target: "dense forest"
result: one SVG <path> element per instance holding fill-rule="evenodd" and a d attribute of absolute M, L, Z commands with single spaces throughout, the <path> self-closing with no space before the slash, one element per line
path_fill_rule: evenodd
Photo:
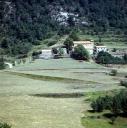
<path fill-rule="evenodd" d="M 81 28 L 85 27 L 88 28 L 92 28 L 94 32 L 95 31 L 98 32 L 102 31 L 104 32 L 108 30 L 110 28 L 118 28 L 125 32 L 126 35 L 127 21 L 127 1 L 125 0 L 1 0 L 0 3 L 0 50 L 11 55 L 23 54 L 27 54 L 33 45 L 37 45 L 39 44 L 39 40 L 42 40 L 51 36 L 53 31 L 54 32 L 58 32 L 62 35 L 67 33 L 73 28 L 77 26 Z"/>

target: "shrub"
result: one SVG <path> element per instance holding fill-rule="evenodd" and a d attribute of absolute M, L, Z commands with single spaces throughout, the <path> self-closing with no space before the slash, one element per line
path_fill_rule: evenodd
<path fill-rule="evenodd" d="M 67 50 L 68 55 L 69 53 L 70 50 L 71 52 L 73 45 L 74 47 L 73 39 L 69 38 L 67 38 L 64 42 L 64 44 Z"/>
<path fill-rule="evenodd" d="M 114 48 L 113 47 L 112 52 L 116 52 L 117 50 L 118 49 Z"/>
<path fill-rule="evenodd" d="M 117 75 L 117 71 L 118 70 L 115 69 L 111 70 L 111 71 L 110 75 L 115 76 Z"/>
<path fill-rule="evenodd" d="M 117 117 L 116 116 L 112 116 L 111 119 L 111 124 L 114 125 Z"/>
<path fill-rule="evenodd" d="M 102 112 L 104 110 L 109 110 L 116 116 L 117 116 L 122 113 L 123 114 L 127 114 L 127 91 L 123 91 L 123 89 L 121 92 L 112 97 L 111 96 L 101 97 L 97 98 L 96 100 L 91 103 L 91 105 L 92 109 L 96 112 Z"/>
<path fill-rule="evenodd" d="M 54 54 L 58 54 L 59 50 L 58 52 L 57 48 L 52 48 L 53 55 Z"/>
<path fill-rule="evenodd" d="M 42 52 L 43 51 L 37 51 L 39 52 L 34 52 L 33 51 L 32 56 L 37 56 L 41 54 Z"/>
<path fill-rule="evenodd" d="M 55 40 L 50 40 L 52 41 L 48 41 L 47 45 L 50 46 L 54 45 L 58 42 Z"/>
<path fill-rule="evenodd" d="M 104 97 L 100 97 L 96 99 L 96 100 L 91 103 L 91 105 L 92 109 L 96 112 L 102 112 L 104 110 L 109 110 L 111 108 L 112 102 L 112 97 L 106 96 Z"/>
<path fill-rule="evenodd" d="M 69 36 L 69 38 L 73 39 L 75 41 L 79 41 L 80 40 L 76 32 L 73 31 Z"/>
<path fill-rule="evenodd" d="M 118 58 L 120 57 L 115 57 L 110 54 L 107 52 L 102 51 L 100 52 L 99 52 L 96 58 L 96 62 L 102 64 L 124 64 L 125 63 L 124 59 Z"/>
<path fill-rule="evenodd" d="M 125 62 L 126 65 L 127 63 L 127 54 L 124 54 L 123 58 Z"/>
<path fill-rule="evenodd" d="M 104 109 L 104 103 L 102 98 L 100 97 L 95 101 L 93 101 L 91 105 L 92 109 L 96 112 L 102 112 Z"/>
<path fill-rule="evenodd" d="M 120 83 L 121 86 L 127 87 L 127 80 L 121 80 Z"/>
<path fill-rule="evenodd" d="M 5 69 L 5 66 L 3 57 L 1 57 L 0 60 L 0 70 Z"/>
<path fill-rule="evenodd" d="M 0 123 L 0 128 L 11 128 L 11 126 L 6 123 Z"/>

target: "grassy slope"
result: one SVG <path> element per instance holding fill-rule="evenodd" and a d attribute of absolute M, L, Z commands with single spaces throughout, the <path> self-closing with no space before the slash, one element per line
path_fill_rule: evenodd
<path fill-rule="evenodd" d="M 3 121 L 7 122 L 12 125 L 12 128 L 31 128 L 35 127 L 42 128 L 40 127 L 49 128 L 67 128 L 65 127 L 72 128 L 82 128 L 81 126 L 80 119 L 82 107 L 81 99 L 73 98 L 66 99 L 62 98 L 60 99 L 46 98 L 42 98 L 31 96 L 29 95 L 31 94 L 48 93 L 57 92 L 61 93 L 66 92 L 68 91 L 62 87 L 65 85 L 60 83 L 60 84 L 53 82 L 46 82 L 35 80 L 30 79 L 18 76 L 14 76 L 7 73 L 0 72 L 0 82 L 1 80 L 0 87 L 0 120 Z"/>
<path fill-rule="evenodd" d="M 12 70 L 17 72 L 24 73 L 25 73 L 25 75 L 29 74 L 33 74 L 36 78 L 37 80 L 37 77 L 41 77 L 41 79 L 44 80 L 44 77 L 50 77 L 50 78 L 58 81 L 62 80 L 65 84 L 66 86 L 67 82 L 75 80 L 74 81 L 76 82 L 72 82 L 72 83 L 74 87 L 76 86 L 77 88 L 77 81 L 78 83 L 78 84 L 81 88 L 78 89 L 84 91 L 88 91 L 89 89 L 94 91 L 95 89 L 102 90 L 105 88 L 106 90 L 105 86 L 109 88 L 116 88 L 120 80 L 114 79 L 114 77 L 108 75 L 108 74 L 110 71 L 110 69 L 105 68 L 102 66 L 98 65 L 94 63 L 88 62 L 80 62 L 70 59 L 60 59 L 56 60 L 37 60 L 36 62 L 28 64 L 26 64 L 23 66 L 18 66 L 14 69 Z M 43 76 L 43 79 L 42 78 Z"/>
<path fill-rule="evenodd" d="M 40 127 L 49 128 L 82 128 L 80 120 L 84 110 L 88 110 L 89 104 L 87 103 L 83 104 L 83 98 L 49 98 L 37 97 L 36 93 L 42 95 L 45 94 L 60 93 L 68 94 L 84 92 L 98 91 L 107 90 L 117 89 L 120 87 L 114 83 L 118 83 L 118 80 L 114 80 L 114 77 L 105 74 L 105 72 L 109 72 L 110 70 L 99 65 L 93 63 L 87 62 L 79 62 L 74 60 L 68 59 L 59 59 L 57 60 L 38 60 L 33 63 L 28 63 L 20 65 L 9 71 L 9 73 L 4 71 L 0 73 L 0 120 L 10 123 L 12 126 L 12 128 L 31 128 L 35 127 L 42 128 Z M 58 81 L 54 78 L 58 76 L 63 79 L 73 79 L 77 78 L 79 80 L 83 80 L 87 83 L 80 83 L 80 84 L 76 82 L 70 83 L 62 81 Z M 52 81 L 50 80 L 39 79 L 44 76 L 49 76 L 48 79 L 52 78 Z M 17 74 L 10 73 L 12 72 L 17 72 Z M 102 83 L 98 85 L 97 81 Z M 26 73 L 31 75 L 27 76 Z M 22 76 L 22 73 L 26 74 Z M 86 122 L 84 126 L 87 126 Z M 89 81 L 91 83 L 88 83 L 88 79 Z M 31 76 L 32 73 L 32 78 Z"/>

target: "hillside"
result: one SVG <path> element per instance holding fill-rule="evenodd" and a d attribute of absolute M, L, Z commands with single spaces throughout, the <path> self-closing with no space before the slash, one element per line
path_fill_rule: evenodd
<path fill-rule="evenodd" d="M 52 37 L 55 34 L 61 35 L 68 34 L 73 28 L 77 27 L 81 29 L 91 29 L 97 36 L 101 32 L 105 32 L 111 28 L 115 29 L 119 29 L 121 33 L 126 35 L 127 21 L 127 7 L 126 9 L 127 2 L 124 0 L 118 1 L 120 0 L 105 0 L 107 1 L 101 0 L 46 0 L 1 0 L 0 3 L 0 49 L 4 51 L 4 54 L 14 55 L 21 54 L 27 54 L 30 49 L 31 49 L 33 45 L 39 45 L 42 40 Z"/>

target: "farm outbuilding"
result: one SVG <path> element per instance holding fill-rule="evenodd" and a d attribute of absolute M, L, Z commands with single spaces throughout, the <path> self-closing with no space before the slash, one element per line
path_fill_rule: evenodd
<path fill-rule="evenodd" d="M 40 59 L 52 59 L 53 57 L 52 49 L 46 49 L 42 50 L 42 52 L 39 56 Z"/>

